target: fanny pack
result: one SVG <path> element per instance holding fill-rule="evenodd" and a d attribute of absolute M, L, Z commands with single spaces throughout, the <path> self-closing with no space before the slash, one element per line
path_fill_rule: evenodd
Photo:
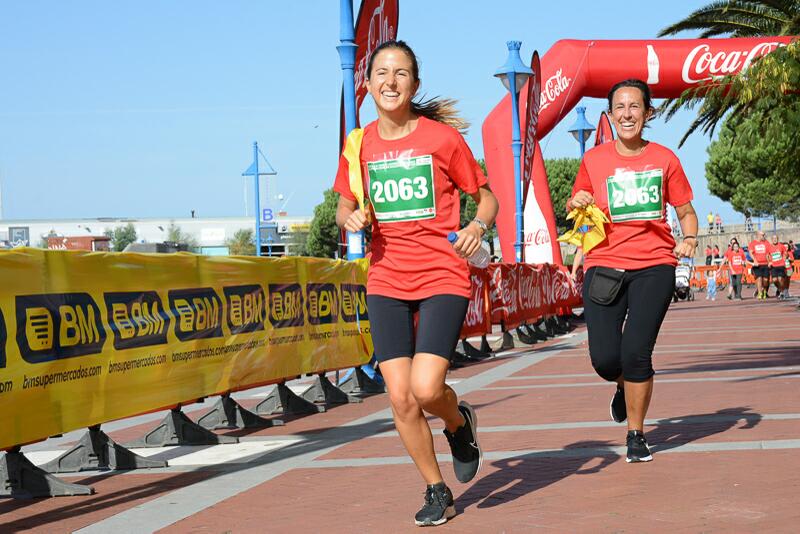
<path fill-rule="evenodd" d="M 609 305 L 615 300 L 623 282 L 625 271 L 606 267 L 595 267 L 589 288 L 588 293 L 589 298 L 594 302 L 601 305 Z"/>

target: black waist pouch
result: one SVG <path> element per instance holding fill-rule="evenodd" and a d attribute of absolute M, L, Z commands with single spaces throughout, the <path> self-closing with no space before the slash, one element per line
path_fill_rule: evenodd
<path fill-rule="evenodd" d="M 596 303 L 602 305 L 610 305 L 615 299 L 622 285 L 625 272 L 616 269 L 604 267 L 595 267 L 590 285 L 588 294 L 591 300 Z"/>

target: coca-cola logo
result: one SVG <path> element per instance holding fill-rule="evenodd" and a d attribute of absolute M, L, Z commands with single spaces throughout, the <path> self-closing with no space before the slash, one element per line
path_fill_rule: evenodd
<path fill-rule="evenodd" d="M 552 104 L 560 95 L 566 91 L 572 81 L 572 79 L 563 75 L 563 69 L 559 69 L 556 73 L 547 80 L 543 85 L 540 97 L 540 102 L 539 111 L 541 112 Z"/>
<path fill-rule="evenodd" d="M 533 270 L 525 266 L 518 265 L 516 266 L 523 271 L 519 274 L 520 288 L 519 295 L 521 307 L 522 310 L 528 311 L 534 309 L 536 305 L 535 303 L 537 299 L 535 298 L 536 290 L 536 282 Z"/>
<path fill-rule="evenodd" d="M 549 233 L 546 229 L 540 228 L 533 232 L 527 232 L 525 235 L 525 245 L 545 245 L 551 242 Z"/>
<path fill-rule="evenodd" d="M 485 309 L 484 294 L 484 281 L 481 276 L 473 275 L 471 277 L 472 284 L 471 289 L 472 295 L 468 307 L 465 319 L 465 325 L 469 327 L 479 325 L 484 323 L 484 313 Z"/>
<path fill-rule="evenodd" d="M 366 35 L 366 42 L 362 42 L 361 38 L 364 34 L 359 32 L 358 41 L 358 59 L 354 74 L 355 86 L 357 93 L 358 105 L 361 102 L 366 94 L 366 89 L 364 86 L 367 76 L 367 67 L 369 59 L 374 51 L 381 43 L 395 38 L 396 34 L 396 28 L 390 25 L 389 17 L 385 7 L 386 0 L 381 0 L 380 4 L 375 7 L 369 17 L 369 26 Z"/>
<path fill-rule="evenodd" d="M 713 51 L 709 44 L 701 44 L 690 51 L 685 60 L 682 69 L 682 78 L 684 82 L 689 84 L 737 73 L 746 70 L 754 60 L 769 53 L 778 48 L 787 45 L 777 42 L 766 42 L 758 44 L 749 50 Z"/>

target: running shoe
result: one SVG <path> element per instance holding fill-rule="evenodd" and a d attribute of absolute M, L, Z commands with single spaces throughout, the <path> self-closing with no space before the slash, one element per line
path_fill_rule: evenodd
<path fill-rule="evenodd" d="M 479 445 L 477 435 L 477 417 L 472 407 L 466 401 L 460 401 L 458 408 L 465 420 L 464 424 L 451 434 L 446 428 L 444 433 L 449 443 L 453 459 L 453 465 L 456 478 L 463 483 L 469 482 L 474 478 L 481 466 L 482 460 L 482 451 Z"/>
<path fill-rule="evenodd" d="M 653 458 L 646 439 L 643 433 L 637 430 L 632 430 L 627 432 L 627 456 L 626 463 L 648 462 L 652 460 Z"/>
<path fill-rule="evenodd" d="M 618 385 L 610 403 L 610 414 L 613 421 L 617 423 L 623 423 L 627 418 L 627 412 L 625 400 L 624 388 Z"/>
<path fill-rule="evenodd" d="M 415 516 L 415 524 L 418 526 L 430 526 L 441 525 L 456 515 L 453 496 L 450 490 L 443 482 L 431 485 L 428 485 L 425 492 L 424 505 Z"/>

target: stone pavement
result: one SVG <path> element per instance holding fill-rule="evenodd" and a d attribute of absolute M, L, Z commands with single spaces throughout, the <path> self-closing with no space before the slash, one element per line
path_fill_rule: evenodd
<path fill-rule="evenodd" d="M 485 455 L 483 469 L 471 484 L 456 483 L 439 421 L 431 421 L 444 475 L 454 491 L 458 515 L 437 532 L 528 532 L 537 529 L 560 532 L 795 532 L 800 530 L 800 317 L 795 303 L 746 301 L 739 303 L 723 300 L 673 304 L 655 350 L 656 384 L 646 430 L 655 458 L 649 464 L 625 464 L 625 427 L 609 421 L 608 404 L 614 388 L 595 376 L 588 361 L 585 328 L 536 346 L 514 349 L 485 362 L 453 371 L 448 378 L 457 392 L 476 407 Z M 285 425 L 263 430 L 231 432 L 243 439 L 238 445 L 149 449 L 143 453 L 170 461 L 170 468 L 130 472 L 88 473 L 64 478 L 96 487 L 94 496 L 0 502 L 0 532 L 253 532 L 416 532 L 412 517 L 422 503 L 423 484 L 393 429 L 386 394 L 315 415 L 287 420 Z M 119 443 L 136 437 L 161 417 L 154 414 L 104 426 Z M 30 458 L 39 464 L 53 457 L 79 434 L 25 448 Z M 243 405 L 252 406 L 262 391 L 249 391 L 239 398 Z M 193 418 L 203 414 L 202 404 L 186 410 Z"/>

